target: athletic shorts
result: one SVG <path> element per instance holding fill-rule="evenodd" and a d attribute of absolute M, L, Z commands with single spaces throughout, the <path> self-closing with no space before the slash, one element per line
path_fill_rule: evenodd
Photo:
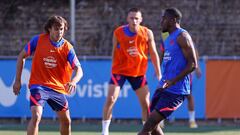
<path fill-rule="evenodd" d="M 150 109 L 151 113 L 154 109 L 155 110 L 158 112 L 165 118 L 169 117 L 178 107 L 180 107 L 184 100 L 186 96 L 187 95 L 179 95 L 157 89 L 155 92 L 151 101 Z"/>
<path fill-rule="evenodd" d="M 128 83 L 129 82 L 132 87 L 134 91 L 146 85 L 147 85 L 147 81 L 145 76 L 132 77 L 128 76 L 121 75 L 117 74 L 112 74 L 111 76 L 111 80 L 110 78 L 109 84 L 113 84 L 119 86 L 120 86 L 121 89 L 127 79 Z"/>
<path fill-rule="evenodd" d="M 33 106 L 40 106 L 44 107 L 45 103 L 47 102 L 54 111 L 64 111 L 68 110 L 68 102 L 64 94 L 57 92 L 49 88 L 43 87 L 39 88 L 36 88 L 30 89 L 30 107 Z"/>

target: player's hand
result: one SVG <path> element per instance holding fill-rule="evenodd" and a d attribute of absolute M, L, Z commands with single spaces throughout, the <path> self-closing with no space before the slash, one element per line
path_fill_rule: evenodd
<path fill-rule="evenodd" d="M 174 84 L 173 81 L 169 80 L 164 80 L 164 83 L 162 87 L 164 89 L 169 87 L 173 85 Z"/>
<path fill-rule="evenodd" d="M 65 87 L 64 85 L 65 89 L 69 95 L 73 94 L 75 92 L 76 88 L 76 84 L 71 82 L 70 82 L 66 84 L 65 83 Z"/>
<path fill-rule="evenodd" d="M 164 91 L 164 90 L 172 85 L 172 82 L 169 80 L 164 80 L 164 83 L 162 87 L 157 88 L 157 91 L 162 91 L 160 92 Z"/>
<path fill-rule="evenodd" d="M 15 81 L 13 85 L 13 92 L 15 95 L 19 95 L 20 93 L 21 86 L 21 82 L 19 81 Z"/>

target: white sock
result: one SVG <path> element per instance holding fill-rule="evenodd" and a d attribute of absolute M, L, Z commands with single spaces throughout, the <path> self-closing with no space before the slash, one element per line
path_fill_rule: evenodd
<path fill-rule="evenodd" d="M 189 120 L 190 122 L 194 122 L 195 120 L 195 111 L 189 111 Z"/>
<path fill-rule="evenodd" d="M 102 135 L 109 135 L 109 126 L 111 122 L 111 120 L 102 120 Z"/>

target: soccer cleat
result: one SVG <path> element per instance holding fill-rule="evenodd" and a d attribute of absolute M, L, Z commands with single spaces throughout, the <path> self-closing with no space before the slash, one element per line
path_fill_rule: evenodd
<path fill-rule="evenodd" d="M 190 121 L 189 123 L 189 127 L 192 128 L 198 128 L 198 126 L 196 122 L 194 121 Z"/>

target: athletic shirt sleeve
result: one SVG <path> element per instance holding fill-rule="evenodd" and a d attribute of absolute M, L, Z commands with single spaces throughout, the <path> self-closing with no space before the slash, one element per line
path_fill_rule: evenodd
<path fill-rule="evenodd" d="M 27 53 L 28 56 L 32 55 L 36 48 L 38 42 L 39 36 L 38 34 L 37 36 L 35 36 L 26 44 L 24 49 Z"/>
<path fill-rule="evenodd" d="M 69 52 L 67 57 L 68 61 L 70 64 L 72 68 L 72 69 L 76 66 L 81 66 L 80 62 L 79 61 L 73 48 L 71 48 L 71 50 Z"/>

